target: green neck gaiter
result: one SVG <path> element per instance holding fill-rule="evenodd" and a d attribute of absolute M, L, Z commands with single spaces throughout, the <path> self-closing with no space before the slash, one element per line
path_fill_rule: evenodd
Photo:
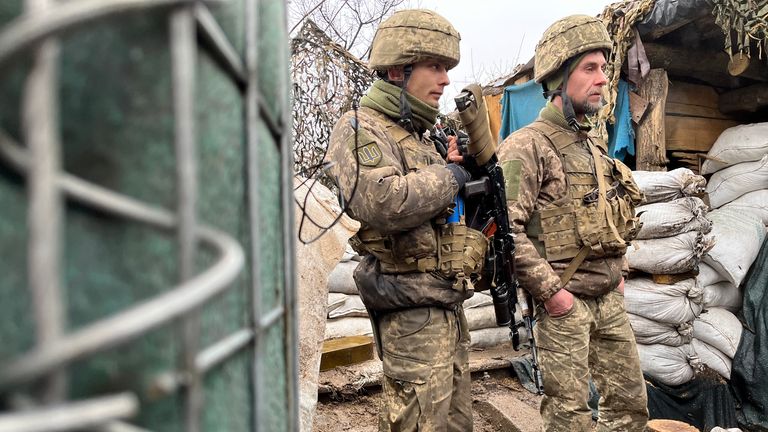
<path fill-rule="evenodd" d="M 554 123 L 559 126 L 565 129 L 571 130 L 571 128 L 568 124 L 562 111 L 550 101 L 548 101 L 545 106 L 540 112 L 540 116 L 544 119 Z M 586 122 L 580 124 L 584 130 L 588 130 L 592 128 L 588 121 L 584 121 Z"/>
<path fill-rule="evenodd" d="M 383 113 L 393 119 L 400 119 L 400 96 L 401 88 L 383 80 L 377 80 L 373 84 L 368 93 L 361 98 L 361 106 L 367 107 Z M 434 127 L 439 110 L 423 102 L 417 98 L 406 92 L 406 97 L 411 107 L 414 125 L 417 131 L 421 133 Z"/>

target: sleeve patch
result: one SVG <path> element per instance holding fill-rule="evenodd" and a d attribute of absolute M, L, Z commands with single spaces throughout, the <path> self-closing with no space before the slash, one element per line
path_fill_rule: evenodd
<path fill-rule="evenodd" d="M 505 181 L 506 198 L 509 200 L 517 200 L 519 195 L 522 164 L 522 160 L 506 160 L 501 163 L 501 165 Z"/>
<path fill-rule="evenodd" d="M 348 146 L 356 156 L 360 164 L 364 166 L 376 167 L 382 161 L 382 153 L 376 141 L 369 136 L 364 130 L 358 130 L 357 134 L 352 134 L 348 139 Z"/>

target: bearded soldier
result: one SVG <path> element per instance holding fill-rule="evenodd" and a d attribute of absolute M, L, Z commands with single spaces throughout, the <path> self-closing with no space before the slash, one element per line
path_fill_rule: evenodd
<path fill-rule="evenodd" d="M 605 143 L 590 136 L 589 115 L 596 114 L 602 103 L 601 93 L 607 81 L 604 71 L 611 44 L 606 28 L 597 18 L 577 15 L 561 19 L 547 29 L 536 47 L 534 70 L 536 82 L 541 83 L 548 102 L 534 122 L 506 138 L 499 147 L 499 155 L 507 185 L 507 203 L 517 248 L 515 261 L 519 282 L 537 301 L 535 333 L 544 385 L 541 413 L 547 431 L 590 431 L 591 414 L 587 403 L 589 377 L 593 379 L 600 394 L 598 431 L 644 431 L 648 416 L 646 392 L 635 341 L 624 305 L 623 288 L 627 269 L 624 257 L 628 241 L 634 237 L 639 227 L 633 208 L 644 198 L 627 167 L 619 161 L 607 157 Z"/>
<path fill-rule="evenodd" d="M 362 224 L 351 243 L 364 258 L 355 273 L 355 282 L 371 316 L 379 354 L 383 362 L 383 403 L 380 419 L 380 431 L 472 431 L 472 418 L 468 359 L 469 333 L 461 302 L 472 295 L 474 277 L 481 269 L 487 242 L 480 232 L 467 228 L 453 201 L 470 176 L 461 165 L 444 161 L 425 132 L 435 126 L 440 98 L 449 81 L 447 72 L 459 62 L 459 34 L 447 20 L 430 10 L 403 10 L 395 13 L 380 25 L 373 41 L 369 65 L 380 77 L 362 98 L 359 109 L 345 113 L 335 125 L 329 146 L 328 160 L 333 163 L 330 170 L 348 207 L 347 213 Z M 452 138 L 447 158 L 449 162 L 462 160 Z"/>

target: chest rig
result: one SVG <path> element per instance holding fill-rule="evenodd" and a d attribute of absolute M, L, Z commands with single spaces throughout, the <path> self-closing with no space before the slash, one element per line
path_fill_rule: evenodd
<path fill-rule="evenodd" d="M 528 126 L 546 138 L 558 154 L 565 172 L 567 187 L 566 196 L 535 210 L 526 228 L 527 235 L 542 256 L 550 262 L 572 259 L 563 279 L 569 279 L 584 259 L 619 256 L 625 252 L 628 242 L 636 236 L 640 226 L 639 219 L 635 216 L 634 207 L 644 199 L 642 193 L 632 178 L 630 169 L 620 161 L 607 157 L 583 132 L 576 135 L 545 120 L 539 120 Z"/>
<path fill-rule="evenodd" d="M 438 217 L 408 231 L 388 234 L 383 234 L 373 227 L 363 227 L 352 240 L 353 246 L 371 254 L 378 259 L 381 273 L 398 274 L 420 272 L 431 273 L 447 279 L 456 279 L 456 289 L 472 289 L 470 276 L 481 272 L 488 241 L 483 234 L 467 227 L 463 215 L 457 223 L 447 223 L 446 218 L 448 214 L 446 207 L 446 214 Z M 384 127 L 388 142 L 399 156 L 402 173 L 407 174 L 434 164 L 445 165 L 432 143 L 418 140 L 414 135 L 388 119 L 380 118 L 378 112 L 371 115 L 367 112 L 363 115 L 370 121 Z"/>

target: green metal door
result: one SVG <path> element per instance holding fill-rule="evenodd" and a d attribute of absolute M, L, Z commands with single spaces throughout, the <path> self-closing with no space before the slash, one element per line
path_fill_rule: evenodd
<path fill-rule="evenodd" d="M 205 431 L 291 431 L 297 429 L 296 361 L 289 83 L 285 4 L 278 0 L 2 0 L 0 10 L 0 431 L 101 430 Z"/>

